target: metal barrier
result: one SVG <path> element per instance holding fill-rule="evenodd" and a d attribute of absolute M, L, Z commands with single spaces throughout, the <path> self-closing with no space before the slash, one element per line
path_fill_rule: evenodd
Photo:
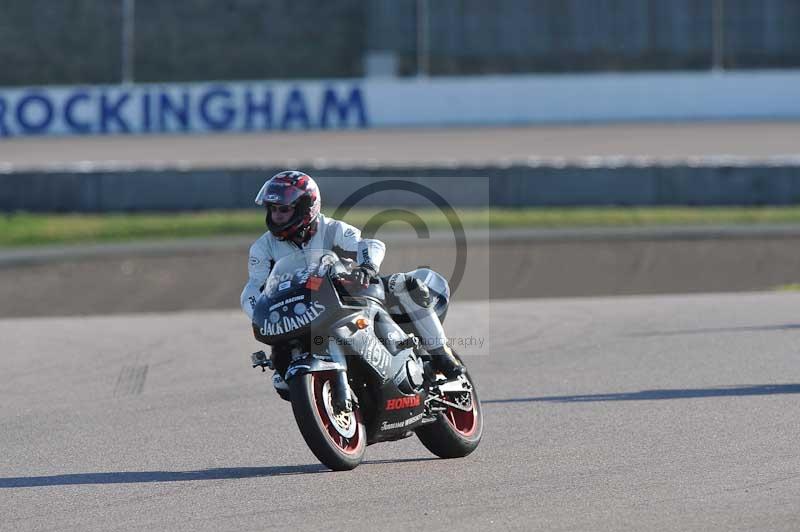
<path fill-rule="evenodd" d="M 389 68 L 399 75 L 459 75 L 493 73 L 789 67 L 800 67 L 800 3 L 795 0 L 556 0 L 342 0 L 297 0 L 293 2 L 255 2 L 251 0 L 176 0 L 168 2 L 138 0 L 29 0 L 0 2 L 0 86 L 47 84 L 88 84 L 124 82 L 359 77 L 365 73 L 365 63 L 372 53 L 390 54 Z"/>
<path fill-rule="evenodd" d="M 491 184 L 488 202 L 493 207 L 633 205 L 783 205 L 800 203 L 800 161 L 788 161 L 778 164 L 732 164 L 709 161 L 682 165 L 564 166 L 544 164 L 532 166 L 490 167 L 344 168 L 311 170 L 323 190 L 328 205 L 340 205 L 352 191 L 379 179 L 396 178 L 418 182 L 446 195 L 453 207 L 487 207 L 487 198 L 473 193 L 474 188 L 464 184 L 471 178 L 482 184 L 488 175 Z M 229 170 L 159 170 L 32 173 L 28 172 L 0 175 L 0 211 L 68 212 L 168 211 L 245 208 L 253 206 L 253 197 L 265 179 L 283 168 L 248 168 Z M 398 198 L 374 196 L 358 204 L 363 207 L 396 205 Z M 458 176 L 459 189 L 453 191 L 446 180 L 429 178 Z M 423 197 L 408 199 L 408 207 L 430 206 Z"/>

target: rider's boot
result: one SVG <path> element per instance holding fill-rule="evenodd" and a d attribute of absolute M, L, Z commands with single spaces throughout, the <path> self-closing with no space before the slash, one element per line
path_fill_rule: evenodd
<path fill-rule="evenodd" d="M 269 357 L 263 350 L 255 352 L 251 354 L 251 360 L 253 368 L 259 367 L 265 372 L 267 368 L 274 370 L 272 381 L 274 388 L 281 398 L 285 400 L 290 400 L 290 395 L 289 386 L 282 377 L 280 369 L 275 366 L 276 356 L 274 349 Z"/>
<path fill-rule="evenodd" d="M 273 346 L 270 356 L 270 367 L 274 369 L 274 372 L 272 378 L 272 383 L 275 390 L 281 398 L 287 401 L 290 401 L 290 392 L 288 384 L 283 378 L 282 375 L 286 368 L 282 366 L 278 363 L 278 354 Z"/>
<path fill-rule="evenodd" d="M 280 373 L 276 370 L 273 375 L 272 380 L 273 385 L 276 391 L 281 398 L 288 401 L 290 400 L 290 394 L 289 387 L 285 380 L 282 377 Z"/>
<path fill-rule="evenodd" d="M 439 348 L 430 350 L 432 365 L 435 370 L 439 371 L 445 376 L 447 380 L 455 380 L 466 372 L 465 367 L 459 362 L 451 348 L 445 344 L 445 345 Z"/>

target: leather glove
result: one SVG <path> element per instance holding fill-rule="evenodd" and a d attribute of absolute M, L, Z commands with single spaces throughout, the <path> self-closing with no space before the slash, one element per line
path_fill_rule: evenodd
<path fill-rule="evenodd" d="M 366 265 L 362 265 L 352 271 L 350 276 L 353 281 L 362 286 L 365 287 L 369 286 L 371 280 L 377 276 L 377 271 Z"/>

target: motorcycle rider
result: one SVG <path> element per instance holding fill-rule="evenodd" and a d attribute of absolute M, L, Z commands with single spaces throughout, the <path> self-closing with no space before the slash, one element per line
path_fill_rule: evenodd
<path fill-rule="evenodd" d="M 242 292 L 240 300 L 244 311 L 252 321 L 255 306 L 271 270 L 276 261 L 301 249 L 330 249 L 341 257 L 355 259 L 358 265 L 351 276 L 365 286 L 375 278 L 384 283 L 388 297 L 408 315 L 427 352 L 431 354 L 434 367 L 451 380 L 465 371 L 450 348 L 440 320 L 431 305 L 430 289 L 411 272 L 395 274 L 385 278 L 378 278 L 379 268 L 385 254 L 385 245 L 381 240 L 361 238 L 360 230 L 344 222 L 327 217 L 320 212 L 321 198 L 317 183 L 308 175 L 299 171 L 288 170 L 277 174 L 265 182 L 255 198 L 255 203 L 265 208 L 267 231 L 251 245 L 248 262 L 249 278 Z M 283 397 L 288 391 L 288 386 L 277 369 L 272 379 L 275 388 Z"/>

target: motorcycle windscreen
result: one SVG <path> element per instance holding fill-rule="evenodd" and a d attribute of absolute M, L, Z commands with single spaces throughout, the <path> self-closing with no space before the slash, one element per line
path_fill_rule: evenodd
<path fill-rule="evenodd" d="M 295 286 L 304 285 L 313 277 L 323 277 L 331 271 L 343 271 L 344 267 L 336 254 L 329 250 L 299 250 L 280 259 L 274 265 L 265 283 L 263 295 L 271 299 Z"/>
<path fill-rule="evenodd" d="M 264 291 L 254 310 L 253 320 L 254 332 L 260 341 L 271 344 L 290 338 L 305 335 L 313 335 L 315 330 L 320 330 L 328 320 L 327 310 L 336 302 L 327 274 L 332 268 L 336 271 L 343 266 L 334 252 L 322 250 L 304 250 L 285 257 L 276 262 L 266 282 Z"/>

